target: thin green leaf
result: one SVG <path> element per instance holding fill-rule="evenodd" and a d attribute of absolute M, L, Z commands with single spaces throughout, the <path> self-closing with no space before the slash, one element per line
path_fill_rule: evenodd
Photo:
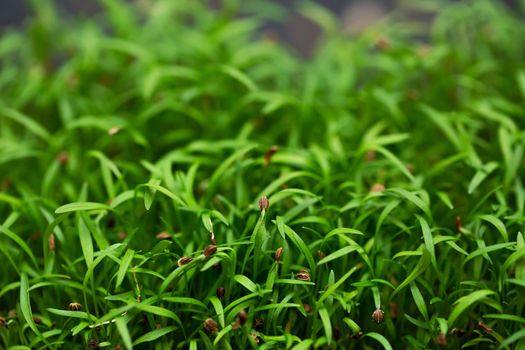
<path fill-rule="evenodd" d="M 78 202 L 74 203 L 71 203 L 64 205 L 60 207 L 55 210 L 55 214 L 60 214 L 79 211 L 103 210 L 111 210 L 113 209 L 109 206 L 101 203 L 87 202 Z"/>
<path fill-rule="evenodd" d="M 468 187 L 468 192 L 469 194 L 473 193 L 476 189 L 486 177 L 496 169 L 498 168 L 499 164 L 495 162 L 491 162 L 489 163 L 488 163 L 476 172 L 474 176 L 471 180 Z"/>
<path fill-rule="evenodd" d="M 415 303 L 421 313 L 427 322 L 429 319 L 428 312 L 425 301 L 420 291 L 415 282 L 411 282 L 410 285 L 411 292 Z"/>
<path fill-rule="evenodd" d="M 20 309 L 23 317 L 25 321 L 29 326 L 32 331 L 38 336 L 42 338 L 47 345 L 49 345 L 48 341 L 44 338 L 43 338 L 41 333 L 38 328 L 34 320 L 30 303 L 29 286 L 29 282 L 28 277 L 26 273 L 22 273 L 21 277 L 20 288 Z"/>
<path fill-rule="evenodd" d="M 0 115 L 3 115 L 13 120 L 22 125 L 29 131 L 33 133 L 41 138 L 45 141 L 49 141 L 51 137 L 50 133 L 46 129 L 36 122 L 36 118 L 32 118 L 21 113 L 13 109 L 2 107 L 0 109 Z"/>
<path fill-rule="evenodd" d="M 2 225 L 0 225 L 0 232 L 15 242 L 28 256 L 33 264 L 36 266 L 38 265 L 35 257 L 32 251 L 26 243 L 15 233 Z"/>
<path fill-rule="evenodd" d="M 312 274 L 315 272 L 316 265 L 312 254 L 307 246 L 299 235 L 287 225 L 284 225 L 284 233 L 292 242 L 305 258 L 311 270 Z M 280 225 L 277 225 L 278 229 L 280 228 Z"/>
<path fill-rule="evenodd" d="M 421 274 L 426 271 L 427 268 L 430 263 L 430 256 L 426 249 L 424 250 L 422 255 L 419 261 L 416 266 L 412 270 L 403 282 L 394 290 L 393 295 L 395 295 L 404 288 L 408 285 L 414 280 Z"/>
<path fill-rule="evenodd" d="M 243 275 L 235 275 L 233 278 L 234 280 L 243 286 L 251 292 L 256 292 L 258 286 L 247 277 Z"/>
<path fill-rule="evenodd" d="M 215 296 L 213 296 L 209 298 L 209 300 L 212 304 L 216 312 L 217 317 L 218 317 L 221 328 L 225 328 L 225 316 L 223 307 L 221 301 Z"/>
<path fill-rule="evenodd" d="M 121 317 L 116 319 L 115 322 L 117 329 L 120 335 L 125 347 L 129 350 L 133 348 L 131 337 L 126 323 L 126 319 Z"/>
<path fill-rule="evenodd" d="M 321 303 L 329 297 L 347 280 L 355 271 L 361 267 L 361 265 L 357 265 L 352 268 L 336 282 L 330 285 L 330 287 L 323 293 L 319 299 L 319 303 Z"/>
<path fill-rule="evenodd" d="M 455 303 L 455 307 L 451 312 L 448 319 L 448 327 L 451 329 L 457 319 L 467 308 L 472 306 L 479 301 L 484 298 L 490 295 L 495 294 L 495 292 L 490 290 L 479 290 L 471 293 L 459 299 Z"/>
<path fill-rule="evenodd" d="M 508 243 L 508 234 L 505 226 L 501 220 L 493 215 L 480 215 L 477 217 L 492 224 L 498 231 L 506 243 L 507 241 Z"/>
<path fill-rule="evenodd" d="M 168 334 L 178 329 L 174 326 L 168 326 L 158 329 L 156 329 L 145 334 L 136 339 L 133 343 L 133 346 L 135 346 L 143 343 L 155 341 L 163 336 Z"/>
<path fill-rule="evenodd" d="M 88 320 L 89 318 L 87 313 L 85 312 L 64 310 L 52 308 L 46 308 L 46 310 L 54 314 L 61 316 L 67 317 L 84 319 Z"/>
<path fill-rule="evenodd" d="M 128 249 L 125 254 L 120 263 L 120 265 L 117 274 L 117 278 L 115 286 L 115 288 L 119 288 L 122 283 L 124 279 L 128 269 L 133 259 L 134 255 L 134 250 Z"/>
<path fill-rule="evenodd" d="M 325 335 L 328 340 L 328 342 L 331 342 L 332 334 L 332 328 L 330 319 L 330 315 L 325 307 L 321 307 L 318 311 L 325 333 Z"/>
<path fill-rule="evenodd" d="M 222 329 L 218 332 L 214 341 L 214 345 L 217 345 L 226 334 L 232 331 L 233 327 L 231 324 L 226 327 Z"/>
<path fill-rule="evenodd" d="M 430 228 L 426 220 L 422 217 L 418 215 L 416 215 L 421 227 L 425 247 L 430 254 L 430 258 L 433 265 L 436 271 L 439 271 L 437 264 L 434 245 L 433 238 Z"/>
<path fill-rule="evenodd" d="M 357 246 L 346 246 L 328 255 L 322 259 L 317 263 L 317 265 L 321 265 L 326 263 L 344 256 L 358 249 Z"/>
<path fill-rule="evenodd" d="M 382 154 L 384 156 L 396 167 L 411 181 L 414 182 L 415 180 L 414 176 L 411 173 L 403 163 L 395 155 L 385 148 L 380 146 L 375 146 L 374 149 L 378 152 Z"/>
<path fill-rule="evenodd" d="M 385 350 L 393 350 L 392 346 L 390 344 L 386 338 L 382 335 L 378 333 L 374 332 L 368 332 L 370 333 L 366 333 L 365 336 L 374 339 L 380 343 Z"/>
<path fill-rule="evenodd" d="M 165 308 L 151 305 L 143 304 L 145 303 L 139 303 L 141 304 L 136 304 L 135 307 L 140 310 L 145 312 L 157 315 L 157 316 L 169 318 L 174 320 L 182 327 L 184 326 L 183 325 L 179 317 L 173 312 L 172 311 Z"/>
<path fill-rule="evenodd" d="M 450 209 L 454 209 L 454 205 L 453 205 L 451 200 L 447 193 L 440 191 L 438 191 L 437 194 L 440 200 Z"/>
<path fill-rule="evenodd" d="M 79 238 L 82 250 L 87 267 L 89 268 L 93 262 L 94 256 L 94 251 L 92 239 L 91 234 L 88 229 L 86 225 L 82 216 L 78 214 L 77 226 L 78 228 Z"/>
<path fill-rule="evenodd" d="M 198 300 L 193 298 L 185 297 L 163 297 L 162 300 L 169 302 L 193 305 L 206 309 L 207 307 L 205 304 Z"/>
<path fill-rule="evenodd" d="M 413 193 L 401 188 L 390 188 L 386 191 L 391 192 L 392 192 L 398 195 L 412 203 L 422 210 L 429 219 L 433 218 L 432 217 L 430 209 L 428 205 L 421 198 L 417 196 Z"/>

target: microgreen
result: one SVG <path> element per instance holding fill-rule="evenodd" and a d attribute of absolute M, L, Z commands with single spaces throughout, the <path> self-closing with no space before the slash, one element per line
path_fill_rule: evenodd
<path fill-rule="evenodd" d="M 32 16 L 22 28 L 3 30 L 0 41 L 0 257 L 4 262 L 0 275 L 0 348 L 10 349 L 215 349 L 330 349 L 525 348 L 525 245 L 524 134 L 525 117 L 525 7 L 519 1 L 513 12 L 498 1 L 429 2 L 405 5 L 430 21 L 409 20 L 400 10 L 361 33 L 349 33 L 334 14 L 312 1 L 298 2 L 288 8 L 272 2 L 226 0 L 212 11 L 206 1 L 146 1 L 100 0 L 104 11 L 90 18 L 64 16 L 52 1 L 31 1 Z M 302 57 L 289 45 L 269 38 L 264 32 L 266 21 L 282 22 L 299 14 L 323 31 L 310 56 Z"/>

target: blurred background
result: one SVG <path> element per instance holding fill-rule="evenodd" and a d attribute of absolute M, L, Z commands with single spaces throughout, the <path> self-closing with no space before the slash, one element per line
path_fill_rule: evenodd
<path fill-rule="evenodd" d="M 318 3 L 329 9 L 339 17 L 348 31 L 353 32 L 358 32 L 375 23 L 394 11 L 417 20 L 429 20 L 433 14 L 419 12 L 413 10 L 414 1 L 398 0 L 323 0 Z M 276 40 L 282 40 L 290 44 L 302 53 L 306 54 L 311 50 L 312 44 L 320 32 L 313 23 L 301 16 L 292 14 L 286 23 L 268 23 L 266 27 L 270 35 L 274 35 Z M 29 7 L 25 1 L 17 0 L 2 0 L 0 14 L 0 28 L 22 25 L 30 14 Z M 103 10 L 97 1 L 74 0 L 54 0 L 65 16 L 93 16 Z M 268 0 L 269 3 L 273 3 L 287 7 L 291 7 L 293 0 Z M 518 6 L 519 0 L 503 0 L 501 1 L 511 8 Z M 211 1 L 212 6 L 219 6 L 220 0 Z M 134 2 L 142 2 L 140 0 Z"/>
<path fill-rule="evenodd" d="M 423 1 L 403 0 L 321 0 L 317 3 L 327 8 L 339 17 L 344 25 L 345 30 L 357 33 L 379 21 L 386 16 L 394 13 L 398 16 L 428 23 L 434 15 L 430 12 L 421 11 Z M 308 55 L 321 31 L 313 23 L 291 10 L 286 20 L 281 23 L 275 22 L 269 22 L 264 26 L 266 34 L 277 40 L 286 42 L 302 54 Z M 30 15 L 30 7 L 25 0 L 0 0 L 0 31 L 7 27 L 20 26 Z M 53 0 L 61 8 L 63 16 L 95 16 L 103 10 L 98 1 L 75 0 Z M 274 4 L 291 9 L 293 4 L 298 2 L 291 0 L 267 0 L 265 7 Z M 519 6 L 520 0 L 498 0 L 511 8 Z M 220 0 L 210 0 L 211 8 L 220 6 Z M 146 3 L 151 0 L 129 0 L 138 3 Z M 252 7 L 256 9 L 260 2 L 254 1 Z M 418 5 L 418 11 L 414 5 Z"/>

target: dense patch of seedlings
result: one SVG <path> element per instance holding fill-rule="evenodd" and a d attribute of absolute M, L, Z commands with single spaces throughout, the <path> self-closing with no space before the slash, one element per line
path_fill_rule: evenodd
<path fill-rule="evenodd" d="M 313 2 L 300 2 L 291 10 L 266 1 L 223 1 L 222 7 L 212 12 L 204 1 L 103 1 L 104 12 L 92 18 L 65 18 L 47 1 L 33 1 L 34 15 L 24 28 L 5 32 L 0 39 L 0 255 L 0 348 L 22 349 L 248 349 L 479 348 L 502 349 L 525 348 L 525 244 L 523 236 L 525 217 L 524 161 L 525 135 L 525 39 L 524 8 L 510 10 L 497 1 L 427 2 L 412 9 L 433 19 L 425 23 L 409 21 L 398 12 L 362 33 L 350 35 L 332 14 Z M 320 27 L 323 33 L 311 57 L 300 57 L 284 43 L 268 39 L 260 29 L 266 21 L 280 21 L 299 14 Z"/>

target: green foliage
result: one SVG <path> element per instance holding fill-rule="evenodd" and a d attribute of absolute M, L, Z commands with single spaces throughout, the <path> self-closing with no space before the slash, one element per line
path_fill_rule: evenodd
<path fill-rule="evenodd" d="M 205 2 L 156 0 L 132 2 L 103 0 L 104 12 L 93 18 L 64 18 L 51 1 L 33 1 L 34 15 L 24 28 L 4 32 L 0 40 L 0 257 L 4 262 L 0 276 L 0 349 L 83 349 L 87 347 L 138 349 L 294 349 L 431 348 L 444 347 L 525 348 L 525 246 L 522 234 L 525 220 L 524 160 L 525 134 L 525 28 L 522 11 L 512 12 L 497 1 L 427 2 L 414 10 L 434 18 L 427 23 L 396 19 L 396 15 L 359 34 L 349 35 L 331 13 L 313 2 L 299 2 L 294 10 L 318 25 L 324 32 L 310 58 L 299 57 L 290 47 L 266 38 L 261 28 L 265 20 L 286 20 L 292 13 L 266 1 L 224 1 L 221 8 L 211 11 Z M 268 196 L 270 207 L 261 211 L 257 201 Z"/>

